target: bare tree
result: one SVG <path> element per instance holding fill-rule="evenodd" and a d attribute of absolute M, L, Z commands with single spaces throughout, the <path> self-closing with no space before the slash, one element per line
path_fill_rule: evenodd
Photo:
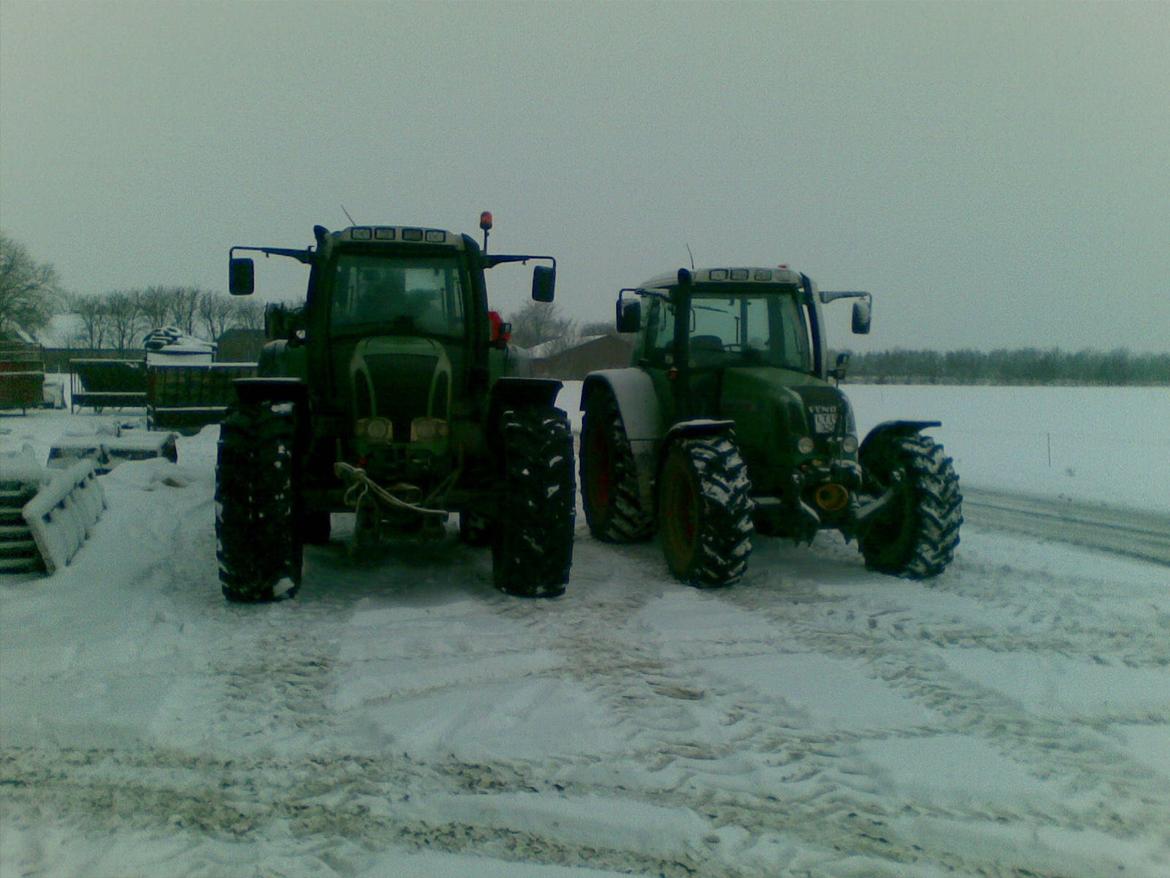
<path fill-rule="evenodd" d="M 6 235 L 0 232 L 0 332 L 17 324 L 30 331 L 44 327 L 61 303 L 62 294 L 56 272 L 51 263 L 37 263 L 25 247 Z"/>
<path fill-rule="evenodd" d="M 82 295 L 74 295 L 69 298 L 69 305 L 71 312 L 78 316 L 81 322 L 80 342 L 95 351 L 105 346 L 109 320 L 108 310 L 104 299 L 98 296 Z"/>
<path fill-rule="evenodd" d="M 233 314 L 232 313 L 231 327 L 255 330 L 261 330 L 265 328 L 265 305 L 261 302 L 249 299 L 233 299 L 231 302 Z"/>
<path fill-rule="evenodd" d="M 547 345 L 547 354 L 553 354 L 572 346 L 577 337 L 574 320 L 561 317 L 556 305 L 530 301 L 508 318 L 512 325 L 512 341 L 521 347 L 530 348 L 540 345 Z"/>
<path fill-rule="evenodd" d="M 161 328 L 168 324 L 175 287 L 152 286 L 135 293 L 146 331 Z"/>
<path fill-rule="evenodd" d="M 199 296 L 197 306 L 197 313 L 201 326 L 206 332 L 206 338 L 210 341 L 217 341 L 226 329 L 232 324 L 234 305 L 233 301 L 220 293 L 212 291 L 202 291 Z"/>
<path fill-rule="evenodd" d="M 188 335 L 194 335 L 199 302 L 202 292 L 198 287 L 174 287 L 172 293 L 168 322 L 175 326 Z"/>
<path fill-rule="evenodd" d="M 144 320 L 139 306 L 138 295 L 133 291 L 113 291 L 105 295 L 105 307 L 108 321 L 107 325 L 109 341 L 122 354 L 128 348 L 139 348 L 141 340 L 139 336 L 143 333 Z"/>

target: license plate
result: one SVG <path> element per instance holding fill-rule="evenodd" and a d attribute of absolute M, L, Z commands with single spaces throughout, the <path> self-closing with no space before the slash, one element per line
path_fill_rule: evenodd
<path fill-rule="evenodd" d="M 831 412 L 824 413 L 820 412 L 814 412 L 814 430 L 818 433 L 830 433 L 834 432 L 837 422 L 837 412 Z"/>

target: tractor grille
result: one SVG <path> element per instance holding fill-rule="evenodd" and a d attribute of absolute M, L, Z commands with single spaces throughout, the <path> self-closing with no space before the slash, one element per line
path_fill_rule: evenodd
<path fill-rule="evenodd" d="M 842 427 L 840 421 L 845 415 L 841 396 L 835 388 L 811 385 L 797 388 L 808 414 L 809 427 L 816 436 L 831 435 Z"/>
<path fill-rule="evenodd" d="M 375 413 L 392 421 L 395 441 L 404 441 L 409 438 L 411 419 L 427 414 L 430 390 L 438 359 L 435 355 L 389 353 L 385 354 L 369 354 L 364 357 L 375 395 L 373 408 Z M 445 417 L 445 413 L 435 412 L 438 417 Z"/>

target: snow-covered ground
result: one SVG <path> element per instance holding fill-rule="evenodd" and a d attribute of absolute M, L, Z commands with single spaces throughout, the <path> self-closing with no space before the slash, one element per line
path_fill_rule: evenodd
<path fill-rule="evenodd" d="M 1170 568 L 966 524 L 957 561 L 944 576 L 924 584 L 867 573 L 854 548 L 826 534 L 811 548 L 758 538 L 747 579 L 728 590 L 698 591 L 671 581 L 655 544 L 613 547 L 594 542 L 579 517 L 573 577 L 563 599 L 513 600 L 491 589 L 489 555 L 456 542 L 397 543 L 376 559 L 351 557 L 344 542 L 348 520 L 335 516 L 335 542 L 307 551 L 305 582 L 297 600 L 259 608 L 227 605 L 218 594 L 213 526 L 215 427 L 180 442 L 180 464 L 127 463 L 101 479 L 110 507 L 74 563 L 50 579 L 0 576 L 0 876 L 457 876 L 575 878 L 619 874 L 682 876 L 1162 876 L 1170 874 Z M 966 485 L 1170 512 L 1170 393 L 1164 389 L 936 388 L 850 386 L 862 430 L 888 417 L 932 418 Z M 56 436 L 117 417 L 42 411 L 0 418 L 0 450 L 31 444 L 41 459 Z M 561 402 L 576 416 L 571 384 Z"/>

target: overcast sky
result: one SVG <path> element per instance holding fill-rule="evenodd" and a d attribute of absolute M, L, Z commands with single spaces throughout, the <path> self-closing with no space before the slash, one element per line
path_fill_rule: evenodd
<path fill-rule="evenodd" d="M 867 340 L 846 338 L 848 302 L 835 305 L 834 342 L 859 349 L 1050 346 L 1170 351 L 1170 4 L 473 3 L 20 3 L 0 0 L 0 228 L 57 268 L 66 287 L 85 294 L 165 283 L 224 289 L 231 244 L 307 245 L 313 225 L 348 226 L 341 204 L 361 223 L 421 224 L 475 233 L 482 208 L 495 213 L 492 249 L 557 256 L 559 308 L 580 321 L 610 319 L 617 290 L 688 263 L 688 243 L 699 266 L 790 263 L 828 289 L 869 289 L 875 296 L 874 332 Z M 523 303 L 529 270 L 505 265 L 488 277 L 494 306 L 508 313 Z M 263 298 L 303 293 L 301 270 L 273 259 L 256 265 Z"/>

